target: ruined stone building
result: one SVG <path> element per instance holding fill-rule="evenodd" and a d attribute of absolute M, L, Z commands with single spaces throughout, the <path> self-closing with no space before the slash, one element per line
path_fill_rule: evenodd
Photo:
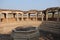
<path fill-rule="evenodd" d="M 30 21 L 28 20 L 35 21 L 49 21 L 47 20 L 51 21 L 56 20 L 54 21 L 59 21 L 60 19 L 60 7 L 51 7 L 53 8 L 48 8 L 45 10 L 31 10 L 27 11 L 15 10 L 4 9 L 0 9 L 0 22 L 8 22 L 21 21 Z"/>

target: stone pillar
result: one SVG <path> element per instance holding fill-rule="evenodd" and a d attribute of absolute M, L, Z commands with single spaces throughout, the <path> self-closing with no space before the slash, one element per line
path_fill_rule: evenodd
<path fill-rule="evenodd" d="M 22 22 L 23 20 L 23 12 L 22 14 Z"/>
<path fill-rule="evenodd" d="M 57 21 L 59 21 L 59 11 L 58 10 L 57 14 L 58 12 Z"/>
<path fill-rule="evenodd" d="M 27 12 L 27 21 L 29 18 L 28 16 L 29 16 Z"/>
<path fill-rule="evenodd" d="M 19 21 L 18 12 L 17 14 L 17 21 Z"/>
<path fill-rule="evenodd" d="M 43 20 L 43 12 L 41 12 L 42 18 L 42 22 Z"/>
<path fill-rule="evenodd" d="M 48 21 L 48 11 L 46 11 L 46 21 Z"/>
<path fill-rule="evenodd" d="M 37 11 L 36 13 L 36 22 L 37 20 Z"/>

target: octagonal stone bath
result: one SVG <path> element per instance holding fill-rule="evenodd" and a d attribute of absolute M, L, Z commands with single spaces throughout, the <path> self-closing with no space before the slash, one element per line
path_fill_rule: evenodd
<path fill-rule="evenodd" d="M 12 31 L 11 37 L 12 35 L 13 40 L 39 40 L 39 33 L 38 28 L 34 27 L 31 27 L 21 28 L 18 27 L 16 28 Z"/>

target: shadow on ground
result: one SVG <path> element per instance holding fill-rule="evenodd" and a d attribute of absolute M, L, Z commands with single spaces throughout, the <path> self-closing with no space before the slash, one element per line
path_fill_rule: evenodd
<path fill-rule="evenodd" d="M 41 22 L 43 23 L 39 26 L 40 38 L 40 39 L 49 40 L 60 40 L 60 22 L 58 22 L 52 21 L 54 22 L 50 21 L 46 21 L 48 22 Z"/>
<path fill-rule="evenodd" d="M 0 40 L 12 40 L 12 38 L 10 34 L 0 34 Z"/>

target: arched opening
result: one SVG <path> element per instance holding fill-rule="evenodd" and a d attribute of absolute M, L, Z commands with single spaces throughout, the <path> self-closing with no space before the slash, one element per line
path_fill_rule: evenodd
<path fill-rule="evenodd" d="M 32 20 L 36 20 L 36 14 L 34 13 L 29 13 L 28 16 L 29 14 L 29 19 Z"/>
<path fill-rule="evenodd" d="M 22 18 L 22 14 L 20 13 L 18 13 L 18 18 L 21 22 Z"/>
<path fill-rule="evenodd" d="M 30 13 L 28 13 L 28 17 L 30 18 Z"/>
<path fill-rule="evenodd" d="M 37 17 L 38 16 L 37 20 L 38 18 L 38 21 L 41 21 L 42 14 L 38 13 Z"/>
<path fill-rule="evenodd" d="M 5 19 L 6 17 L 6 13 L 2 13 L 2 14 L 4 17 Z"/>
<path fill-rule="evenodd" d="M 15 18 L 16 13 L 13 13 L 13 17 Z"/>
<path fill-rule="evenodd" d="M 17 20 L 16 15 L 16 13 L 13 13 L 13 19 L 16 21 Z"/>

